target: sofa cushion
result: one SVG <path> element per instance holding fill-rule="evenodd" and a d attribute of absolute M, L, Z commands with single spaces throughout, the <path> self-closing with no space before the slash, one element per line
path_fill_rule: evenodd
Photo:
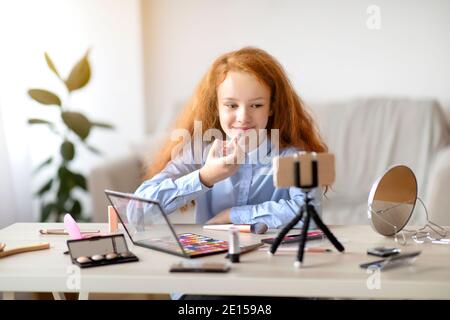
<path fill-rule="evenodd" d="M 322 104 L 313 104 L 311 110 L 317 120 L 321 133 L 329 147 L 329 151 L 336 155 L 336 182 L 332 188 L 327 194 L 328 199 L 324 204 L 324 219 L 329 223 L 337 224 L 348 223 L 358 224 L 367 222 L 367 200 L 371 186 L 375 180 L 394 164 L 404 164 L 408 166 L 415 172 L 418 182 L 419 196 L 423 197 L 428 183 L 427 175 L 431 167 L 434 157 L 439 151 L 450 143 L 447 124 L 442 110 L 436 101 L 428 100 L 394 99 L 386 98 L 373 98 L 369 99 L 356 99 L 346 103 Z M 416 224 L 423 221 L 421 214 L 414 214 L 412 223 Z"/>

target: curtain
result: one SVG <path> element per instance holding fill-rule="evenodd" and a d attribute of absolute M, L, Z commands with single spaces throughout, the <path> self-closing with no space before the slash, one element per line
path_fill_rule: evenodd
<path fill-rule="evenodd" d="M 11 164 L 6 141 L 5 132 L 5 128 L 2 114 L 2 110 L 1 101 L 0 102 L 0 213 L 0 228 L 6 227 L 8 225 L 16 221 L 18 217 L 16 214 L 17 210 L 14 199 L 14 189 L 13 185 Z"/>

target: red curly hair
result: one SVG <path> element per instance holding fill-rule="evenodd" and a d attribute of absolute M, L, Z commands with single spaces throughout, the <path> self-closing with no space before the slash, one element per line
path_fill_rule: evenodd
<path fill-rule="evenodd" d="M 214 128 L 223 131 L 219 122 L 217 89 L 230 71 L 246 72 L 255 76 L 269 88 L 271 93 L 271 109 L 274 113 L 269 119 L 266 130 L 270 133 L 270 129 L 279 129 L 279 144 L 280 150 L 287 147 L 295 147 L 304 151 L 327 152 L 327 146 L 321 138 L 311 116 L 307 111 L 304 104 L 293 88 L 281 64 L 273 57 L 263 50 L 251 47 L 246 47 L 239 50 L 226 53 L 217 58 L 203 77 L 181 115 L 176 122 L 175 127 L 188 130 L 192 137 L 194 130 L 194 121 L 201 121 L 203 134 L 206 130 Z M 154 162 L 148 167 L 145 178 L 149 179 L 162 170 L 171 159 L 172 150 L 181 142 L 168 139 L 164 146 L 157 155 Z"/>

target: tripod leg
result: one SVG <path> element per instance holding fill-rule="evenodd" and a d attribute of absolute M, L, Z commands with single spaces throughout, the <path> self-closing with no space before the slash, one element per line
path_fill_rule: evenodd
<path fill-rule="evenodd" d="M 318 228 L 322 230 L 326 236 L 335 247 L 338 251 L 342 252 L 346 249 L 344 247 L 337 239 L 329 229 L 323 222 L 316 212 L 314 207 L 312 206 L 311 205 L 308 212 L 310 212 L 312 216 L 313 219 L 318 227 Z"/>
<path fill-rule="evenodd" d="M 295 264 L 293 264 L 297 267 L 300 267 L 303 261 L 304 251 L 305 246 L 307 238 L 307 234 L 310 222 L 310 216 L 307 208 L 304 224 L 302 229 L 302 233 L 300 237 L 300 239 L 297 256 L 297 260 Z"/>
<path fill-rule="evenodd" d="M 293 218 L 290 223 L 283 228 L 277 236 L 270 249 L 270 253 L 273 254 L 275 253 L 278 247 L 288 232 L 302 219 L 303 215 L 303 207 L 300 207 L 299 212 L 296 217 Z"/>

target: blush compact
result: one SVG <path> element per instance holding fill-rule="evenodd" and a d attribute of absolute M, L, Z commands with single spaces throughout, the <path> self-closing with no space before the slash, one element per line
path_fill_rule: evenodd
<path fill-rule="evenodd" d="M 133 262 L 138 261 L 138 259 L 128 248 L 125 238 L 123 234 L 113 234 L 115 235 L 98 236 L 74 240 L 68 240 L 67 244 L 72 262 L 82 268 L 86 268 L 120 263 Z"/>

